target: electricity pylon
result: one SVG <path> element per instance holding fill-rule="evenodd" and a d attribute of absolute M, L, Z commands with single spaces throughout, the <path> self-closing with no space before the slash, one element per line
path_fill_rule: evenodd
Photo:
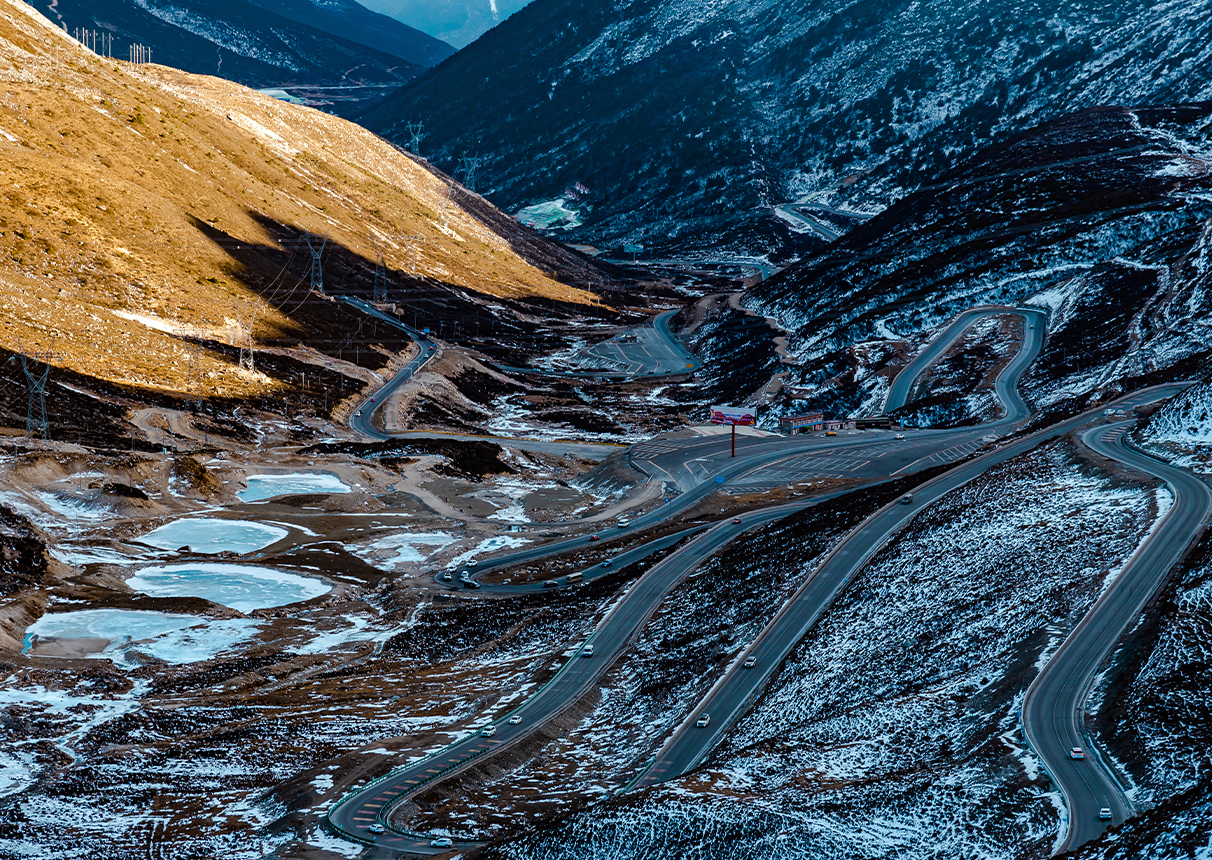
<path fill-rule="evenodd" d="M 327 237 L 308 233 L 304 237 L 311 253 L 311 261 L 310 284 L 312 290 L 324 296 L 322 261 L 322 255 L 327 243 Z"/>

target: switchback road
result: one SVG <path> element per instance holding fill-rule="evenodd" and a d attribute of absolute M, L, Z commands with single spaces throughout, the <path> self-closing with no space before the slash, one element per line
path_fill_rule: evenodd
<path fill-rule="evenodd" d="M 909 403 L 921 376 L 952 348 L 973 324 L 984 317 L 1015 314 L 1023 318 L 1025 327 L 1024 342 L 1014 360 L 1024 362 L 1023 370 L 1032 363 L 1039 352 L 1046 332 L 1047 316 L 1041 309 L 986 306 L 964 311 L 920 353 L 913 358 L 896 376 L 886 398 L 884 412 L 891 412 Z M 1030 411 L 1017 392 L 1017 383 L 1022 373 L 1003 373 L 999 374 L 997 394 L 1001 403 L 1008 408 L 1006 419 L 1020 421 L 1027 417 Z"/>
<path fill-rule="evenodd" d="M 1121 823 L 1133 814 L 1132 806 L 1112 768 L 1085 734 L 1083 707 L 1099 667 L 1200 534 L 1212 513 L 1212 490 L 1192 474 L 1127 446 L 1126 435 L 1135 425 L 1133 421 L 1095 427 L 1080 434 L 1081 444 L 1129 469 L 1164 481 L 1174 496 L 1173 505 L 1048 662 L 1028 690 L 1022 706 L 1022 724 L 1029 743 L 1064 796 L 1068 812 L 1067 831 L 1059 850 L 1073 849 L 1099 836 L 1108 825 Z M 1076 761 L 1068 755 L 1073 747 L 1083 747 L 1088 757 Z M 1100 809 L 1110 809 L 1111 820 L 1099 819 Z"/>
<path fill-rule="evenodd" d="M 883 547 L 928 505 L 1000 463 L 1027 452 L 1047 440 L 1061 436 L 1099 417 L 1100 408 L 1003 445 L 994 451 L 963 464 L 914 489 L 912 504 L 891 503 L 860 524 L 827 558 L 698 705 L 661 750 L 647 770 L 633 785 L 641 786 L 663 781 L 693 768 L 716 745 L 762 691 L 786 657 L 816 623 L 843 589 Z M 1125 409 L 1170 398 L 1185 388 L 1187 384 L 1177 384 L 1141 391 L 1117 400 L 1112 406 Z M 694 724 L 702 713 L 710 714 L 710 725 L 700 728 Z M 744 661 L 752 657 L 756 662 L 753 668 L 744 669 Z"/>

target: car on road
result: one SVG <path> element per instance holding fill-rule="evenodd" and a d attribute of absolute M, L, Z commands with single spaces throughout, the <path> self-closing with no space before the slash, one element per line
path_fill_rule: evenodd
<path fill-rule="evenodd" d="M 554 580 L 548 580 L 544 582 L 542 587 L 546 589 L 555 588 L 559 586 L 558 582 Z"/>
<path fill-rule="evenodd" d="M 617 524 L 617 528 L 622 529 L 626 529 L 629 525 L 629 521 L 625 520 L 619 520 Z"/>
<path fill-rule="evenodd" d="M 900 499 L 900 503 L 907 505 L 912 504 L 913 500 L 913 494 L 906 494 Z"/>
<path fill-rule="evenodd" d="M 429 844 L 433 847 L 452 847 L 452 839 L 445 837 L 440 837 L 432 840 Z"/>
<path fill-rule="evenodd" d="M 360 409 L 355 412 L 356 416 L 361 416 L 362 414 L 362 409 L 361 411 Z"/>
<path fill-rule="evenodd" d="M 581 652 L 581 656 L 585 658 L 593 657 L 594 647 L 592 644 L 586 644 Z"/>
<path fill-rule="evenodd" d="M 1100 809 L 1099 814 L 1099 820 L 1108 820 L 1112 818 L 1112 813 L 1110 808 L 1105 807 Z"/>
<path fill-rule="evenodd" d="M 700 728 L 705 727 L 710 723 L 710 717 L 708 713 L 704 713 L 697 719 L 695 725 Z"/>
<path fill-rule="evenodd" d="M 1080 747 L 1074 747 L 1070 750 L 1069 757 L 1072 759 L 1077 760 L 1081 760 L 1085 758 L 1084 750 Z"/>
<path fill-rule="evenodd" d="M 467 567 L 472 568 L 477 567 L 478 565 L 478 561 L 474 560 L 472 560 L 467 562 Z"/>
<path fill-rule="evenodd" d="M 496 730 L 497 730 L 495 725 L 490 725 L 483 728 L 480 734 L 485 737 L 492 737 L 496 734 Z"/>
<path fill-rule="evenodd" d="M 514 715 L 509 718 L 508 723 L 511 725 L 516 725 L 521 723 L 522 719 L 521 715 Z"/>
<path fill-rule="evenodd" d="M 894 437 L 894 439 L 899 440 L 904 440 L 905 438 L 905 434 L 903 433 L 896 433 Z"/>
<path fill-rule="evenodd" d="M 592 541 L 599 541 L 600 539 L 599 535 L 595 534 L 589 536 L 589 540 Z"/>
<path fill-rule="evenodd" d="M 445 581 L 452 581 L 452 575 L 450 571 L 447 571 L 442 574 L 442 579 Z"/>
<path fill-rule="evenodd" d="M 601 562 L 599 566 L 603 568 L 608 568 L 613 566 L 613 563 L 610 559 L 605 561 Z"/>
<path fill-rule="evenodd" d="M 742 520 L 739 518 L 733 518 L 732 523 L 735 524 L 741 524 Z"/>
<path fill-rule="evenodd" d="M 745 669 L 753 668 L 756 664 L 756 657 L 750 657 L 745 660 L 743 665 Z"/>
<path fill-rule="evenodd" d="M 430 347 L 429 345 L 428 351 L 432 352 L 435 348 L 432 344 Z"/>
<path fill-rule="evenodd" d="M 376 398 L 372 397 L 370 398 L 370 402 L 376 402 Z"/>
<path fill-rule="evenodd" d="M 837 436 L 837 433 L 833 431 L 827 431 L 825 435 L 829 437 Z"/>
<path fill-rule="evenodd" d="M 480 589 L 481 587 L 479 583 L 473 580 L 468 580 L 464 579 L 462 583 L 464 587 L 471 589 Z"/>
<path fill-rule="evenodd" d="M 386 828 L 382 824 L 378 823 L 373 823 L 366 828 L 370 833 L 377 834 L 375 835 L 384 833 Z"/>

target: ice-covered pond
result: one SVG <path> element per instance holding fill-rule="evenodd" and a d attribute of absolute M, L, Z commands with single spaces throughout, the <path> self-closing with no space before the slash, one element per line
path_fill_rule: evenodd
<path fill-rule="evenodd" d="M 173 664 L 183 664 L 211 658 L 232 648 L 254 634 L 262 623 L 251 619 L 209 619 L 196 616 L 149 611 L 110 609 L 91 609 L 43 615 L 25 631 L 23 654 L 33 648 L 49 655 L 62 656 L 105 657 L 123 663 L 122 654 L 128 647 Z M 48 647 L 46 640 L 54 639 L 59 648 Z"/>
<path fill-rule="evenodd" d="M 198 563 L 155 566 L 141 569 L 125 582 L 131 589 L 154 597 L 200 597 L 246 613 L 255 609 L 280 606 L 310 599 L 328 593 L 332 587 L 321 580 L 264 567 L 215 563 Z"/>
<path fill-rule="evenodd" d="M 223 552 L 248 553 L 262 549 L 280 540 L 289 533 L 287 529 L 262 523 L 210 518 L 192 518 L 173 521 L 157 528 L 140 538 L 139 542 L 163 549 L 173 550 L 186 546 L 195 553 L 212 554 Z"/>
<path fill-rule="evenodd" d="M 350 493 L 351 488 L 334 475 L 320 472 L 297 472 L 299 473 L 250 475 L 245 478 L 247 488 L 237 493 L 237 497 L 244 502 L 257 502 L 285 495 Z"/>

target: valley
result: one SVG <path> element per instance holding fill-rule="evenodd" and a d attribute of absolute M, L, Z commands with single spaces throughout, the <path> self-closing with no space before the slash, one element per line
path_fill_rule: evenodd
<path fill-rule="evenodd" d="M 1204 858 L 1212 844 L 1209 546 L 1212 515 L 1212 113 L 1200 16 L 1153 5 L 962 9 L 939 0 L 917 5 L 627 3 L 397 4 L 299 1 L 43 3 L 0 0 L 0 311 L 0 858 L 213 860 L 460 857 L 502 860 L 969 857 L 985 860 Z M 74 20 L 128 40 L 157 32 L 174 46 L 156 61 L 114 58 L 73 37 Z M 461 51 L 400 22 L 424 19 Z M 942 21 L 954 35 L 946 53 L 929 28 Z"/>

